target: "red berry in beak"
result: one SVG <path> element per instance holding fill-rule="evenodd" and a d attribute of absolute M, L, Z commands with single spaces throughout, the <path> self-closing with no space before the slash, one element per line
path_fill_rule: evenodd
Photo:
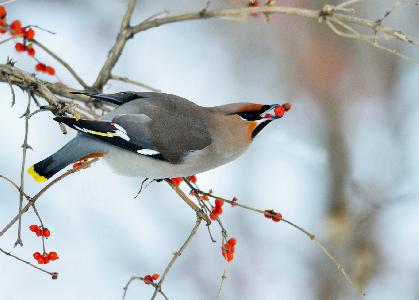
<path fill-rule="evenodd" d="M 276 106 L 274 110 L 276 118 L 277 117 L 282 117 L 284 115 L 285 111 L 284 107 L 282 106 Z"/>

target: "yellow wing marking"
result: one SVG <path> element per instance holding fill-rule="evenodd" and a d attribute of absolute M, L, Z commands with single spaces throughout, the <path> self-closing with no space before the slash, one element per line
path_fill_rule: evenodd
<path fill-rule="evenodd" d="M 32 165 L 28 170 L 27 172 L 33 177 L 36 182 L 43 182 L 47 180 L 47 178 L 43 176 L 42 176 L 35 171 L 34 169 L 34 165 Z"/>

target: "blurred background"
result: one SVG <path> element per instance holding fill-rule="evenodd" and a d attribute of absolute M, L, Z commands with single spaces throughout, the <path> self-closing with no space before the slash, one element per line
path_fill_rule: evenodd
<path fill-rule="evenodd" d="M 235 196 L 243 203 L 262 209 L 274 209 L 316 235 L 344 264 L 348 272 L 367 292 L 365 299 L 419 299 L 419 210 L 417 182 L 419 178 L 418 128 L 419 67 L 412 62 L 401 59 L 361 42 L 337 37 L 323 24 L 305 18 L 279 15 L 271 16 L 269 24 L 261 16 L 242 22 L 215 19 L 167 25 L 141 33 L 128 43 L 113 73 L 149 84 L 165 92 L 180 95 L 207 107 L 241 100 L 268 103 L 293 102 L 293 109 L 286 117 L 267 127 L 243 156 L 229 164 L 198 176 L 198 184 L 228 198 Z M 45 224 L 53 233 L 47 244 L 47 251 L 58 251 L 60 259 L 46 267 L 61 274 L 57 281 L 4 255 L 0 255 L 0 300 L 25 299 L 120 299 L 126 282 L 133 275 L 162 273 L 171 256 L 185 240 L 195 222 L 195 213 L 165 184 L 152 184 L 135 200 L 142 179 L 121 177 L 112 173 L 102 161 L 91 168 L 69 177 L 49 190 L 39 201 L 37 206 Z M 283 223 L 273 223 L 258 215 L 236 208 L 226 207 L 222 217 L 229 234 L 238 240 L 234 262 L 226 263 L 220 253 L 221 236 L 217 225 L 211 226 L 217 243 L 212 243 L 205 226 L 201 226 L 196 237 L 176 263 L 162 288 L 170 299 L 215 299 L 224 268 L 227 274 L 221 299 L 360 299 L 333 265 L 308 237 Z M 7 5 L 9 20 L 20 19 L 25 24 L 34 24 L 58 33 L 54 35 L 37 30 L 37 38 L 64 59 L 89 83 L 93 82 L 115 39 L 127 1 L 69 1 L 19 0 Z M 11 108 L 11 94 L 7 84 L 0 84 L 0 173 L 18 182 L 25 120 L 19 118 L 24 112 L 28 98 L 18 90 L 16 105 Z M 73 130 L 64 136 L 48 111 L 34 116 L 30 122 L 28 166 L 54 152 L 74 135 Z M 17 230 L 16 225 L 0 241 L 0 247 L 32 261 L 32 253 L 41 250 L 41 244 L 26 227 L 38 222 L 32 211 L 23 217 L 23 247 L 13 248 Z M 202 9 L 207 1 L 139 1 L 134 14 L 134 24 L 166 8 L 173 14 Z M 403 1 L 384 23 L 419 37 L 418 22 L 419 10 L 416 1 Z M 4 226 L 17 212 L 19 195 L 7 183 L 0 181 L 0 223 Z M 360 15 L 376 20 L 389 9 L 393 1 L 371 0 L 355 5 Z M 32 72 L 35 63 L 26 55 L 16 53 L 11 43 L 0 45 L 0 61 L 5 62 L 8 55 L 17 61 L 16 67 Z M 61 81 L 67 85 L 78 88 L 71 75 L 38 48 L 37 58 L 54 66 Z M 125 299 L 149 299 L 155 289 L 140 282 L 133 282 Z M 277 4 L 319 9 L 326 1 L 278 1 Z M 142 89 L 112 80 L 105 88 L 106 92 Z M 33 195 L 44 185 L 36 183 L 26 176 L 26 192 Z M 211 2 L 211 8 L 247 5 L 220 0 Z M 415 58 L 419 58 L 419 49 L 403 47 L 399 50 Z"/>

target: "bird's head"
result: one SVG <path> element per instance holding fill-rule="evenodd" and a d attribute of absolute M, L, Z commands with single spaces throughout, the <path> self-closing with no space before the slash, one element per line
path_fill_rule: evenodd
<path fill-rule="evenodd" d="M 216 107 L 217 110 L 225 115 L 238 116 L 244 121 L 248 122 L 250 127 L 252 128 L 251 138 L 253 138 L 267 125 L 274 120 L 281 118 L 285 115 L 285 113 L 291 109 L 291 103 L 266 105 L 267 104 L 245 103 L 233 103 L 225 105 Z"/>

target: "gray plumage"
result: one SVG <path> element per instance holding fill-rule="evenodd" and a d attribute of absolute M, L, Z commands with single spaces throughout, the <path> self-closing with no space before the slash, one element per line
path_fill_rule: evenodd
<path fill-rule="evenodd" d="M 240 103 L 208 108 L 202 107 L 178 96 L 160 93 L 144 93 L 126 92 L 115 94 L 87 94 L 93 97 L 120 105 L 97 121 L 79 120 L 72 118 L 60 117 L 55 119 L 79 131 L 78 135 L 58 151 L 46 159 L 34 165 L 35 174 L 48 178 L 64 167 L 91 153 L 104 152 L 104 158 L 117 173 L 128 176 L 136 176 L 152 178 L 184 177 L 212 169 L 228 162 L 236 158 L 247 149 L 253 138 L 252 133 L 260 124 L 262 129 L 271 120 L 249 120 L 244 118 L 256 117 L 269 108 L 275 106 L 246 103 Z M 245 112 L 251 108 L 250 115 L 240 115 L 241 111 Z"/>

